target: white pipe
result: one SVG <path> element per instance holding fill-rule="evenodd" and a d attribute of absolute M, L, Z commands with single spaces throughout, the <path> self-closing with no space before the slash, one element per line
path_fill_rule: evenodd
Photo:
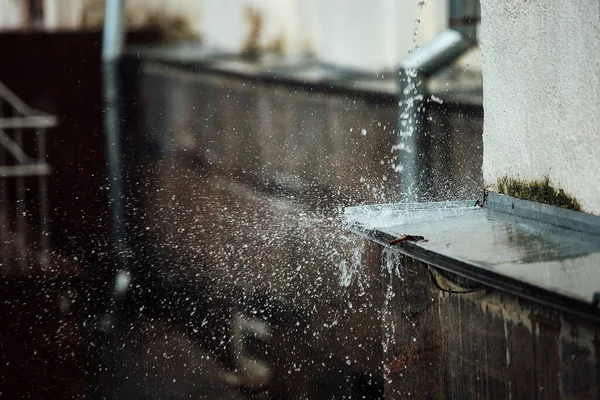
<path fill-rule="evenodd" d="M 117 60 L 122 53 L 124 45 L 125 29 L 125 0 L 106 0 L 105 14 L 103 34 L 102 55 L 103 62 L 108 62 Z"/>

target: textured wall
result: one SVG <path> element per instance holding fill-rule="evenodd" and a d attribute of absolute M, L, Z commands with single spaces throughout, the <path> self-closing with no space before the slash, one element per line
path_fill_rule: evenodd
<path fill-rule="evenodd" d="M 202 38 L 205 45 L 233 53 L 275 51 L 291 55 L 310 54 L 327 63 L 343 67 L 378 72 L 394 70 L 398 62 L 417 45 L 424 45 L 447 26 L 447 0 L 399 2 L 392 0 L 327 0 L 127 0 L 127 19 L 129 28 L 147 26 L 150 22 L 161 25 L 168 33 L 173 31 L 186 38 Z M 44 18 L 43 27 L 47 29 L 62 29 L 101 28 L 105 0 L 44 0 Z M 17 29 L 26 26 L 26 10 L 11 0 L 0 0 L 0 29 Z"/>
<path fill-rule="evenodd" d="M 24 2 L 16 2 L 8 0 L 0 0 L 0 9 L 2 10 L 0 13 L 0 27 L 4 30 L 11 30 L 17 28 L 21 26 L 25 23 L 25 6 Z"/>
<path fill-rule="evenodd" d="M 600 169 L 600 159 L 598 151 L 600 147 L 600 73 L 600 4 L 595 0 L 566 1 L 482 0 L 482 37 L 484 56 L 484 107 L 485 111 L 483 172 L 486 185 L 493 185 L 499 177 L 506 175 L 531 180 L 549 177 L 552 185 L 563 189 L 578 199 L 586 212 L 600 214 L 600 186 L 596 183 Z"/>
<path fill-rule="evenodd" d="M 428 2 L 422 7 L 415 2 L 400 4 L 392 0 L 374 0 L 367 2 L 360 0 L 333 0 L 329 1 L 305 0 L 208 0 L 204 1 L 203 32 L 207 44 L 235 52 L 241 51 L 254 39 L 261 49 L 278 49 L 288 54 L 307 52 L 328 63 L 345 67 L 375 71 L 392 70 L 403 57 L 417 44 L 424 45 L 446 27 L 447 12 L 445 0 L 436 0 Z M 256 20 L 250 17 L 249 9 L 257 12 L 260 22 L 257 27 Z"/>
<path fill-rule="evenodd" d="M 386 297 L 383 308 L 384 349 L 386 382 L 384 398 L 453 399 L 469 400 L 484 399 L 596 399 L 599 394 L 598 356 L 600 349 L 595 338 L 598 334 L 598 323 L 490 288 L 470 294 L 443 293 L 433 285 L 426 264 L 388 253 L 386 260 L 387 273 L 383 273 L 382 280 Z M 447 284 L 443 279 L 437 283 Z"/>
<path fill-rule="evenodd" d="M 417 45 L 425 45 L 447 26 L 446 0 L 427 1 L 424 6 L 418 5 L 419 1 L 370 0 L 372 1 L 352 0 L 334 0 L 319 2 L 320 34 L 317 49 L 318 56 L 325 61 L 350 67 L 378 71 L 394 69 L 399 61 L 412 49 Z"/>

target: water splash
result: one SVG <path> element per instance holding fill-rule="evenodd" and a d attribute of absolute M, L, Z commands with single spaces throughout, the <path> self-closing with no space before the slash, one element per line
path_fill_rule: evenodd
<path fill-rule="evenodd" d="M 392 152 L 398 152 L 396 159 L 399 162 L 391 164 L 395 173 L 402 173 L 403 189 L 403 196 L 405 200 L 414 200 L 415 182 L 418 177 L 415 176 L 414 165 L 416 163 L 415 144 L 414 136 L 418 134 L 417 129 L 421 124 L 420 118 L 422 118 L 424 99 L 424 91 L 422 85 L 422 80 L 417 70 L 412 68 L 401 68 L 399 74 L 399 78 L 403 83 L 403 90 L 401 94 L 401 99 L 398 104 L 399 108 L 398 143 L 392 147 Z M 409 51 L 409 55 L 415 53 L 421 49 L 417 42 L 417 37 L 421 20 L 419 17 L 415 22 L 415 26 L 413 30 L 413 49 Z M 417 4 L 422 13 L 426 3 L 420 0 Z"/>
<path fill-rule="evenodd" d="M 196 280 L 209 276 L 215 287 L 241 287 L 253 291 L 262 291 L 288 300 L 301 309 L 315 309 L 323 299 L 322 293 L 327 293 L 327 301 L 337 304 L 332 310 L 337 310 L 351 296 L 348 292 L 351 287 L 352 296 L 366 293 L 368 276 L 363 269 L 363 254 L 366 244 L 362 239 L 344 229 L 339 222 L 338 209 L 306 208 L 292 198 L 278 198 L 258 193 L 230 181 L 198 172 L 184 179 L 173 177 L 167 168 L 165 179 L 160 179 L 164 191 L 157 192 L 147 209 L 145 237 L 169 256 L 174 268 L 159 271 L 167 278 L 187 275 Z M 183 189 L 187 194 L 178 195 Z M 193 259 L 197 264 L 186 262 Z"/>
<path fill-rule="evenodd" d="M 382 251 L 382 273 L 388 280 L 385 291 L 381 317 L 383 329 L 383 338 L 382 343 L 384 355 L 388 352 L 390 346 L 394 344 L 396 329 L 396 325 L 391 316 L 391 309 L 390 304 L 393 300 L 395 296 L 394 283 L 394 276 L 398 279 L 402 279 L 399 267 L 401 256 L 396 252 L 387 248 Z"/>
<path fill-rule="evenodd" d="M 345 241 L 349 244 L 350 250 L 350 259 L 342 258 L 339 263 L 340 275 L 340 285 L 346 288 L 351 285 L 353 281 L 357 281 L 361 284 L 360 280 L 362 256 L 364 249 L 364 241 L 357 236 L 356 238 L 345 238 Z"/>
<path fill-rule="evenodd" d="M 413 43 L 417 44 L 416 43 L 416 38 L 418 34 L 418 31 L 421 21 L 420 19 L 416 19 L 415 22 L 415 27 L 413 31 Z"/>

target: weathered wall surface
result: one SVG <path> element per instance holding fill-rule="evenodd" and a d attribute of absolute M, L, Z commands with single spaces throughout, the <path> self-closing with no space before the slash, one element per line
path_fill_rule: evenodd
<path fill-rule="evenodd" d="M 406 56 L 416 45 L 424 45 L 447 26 L 447 0 L 399 2 L 392 0 L 374 0 L 367 2 L 360 0 L 202 0 L 127 0 L 127 20 L 129 28 L 156 25 L 163 28 L 175 38 L 202 40 L 204 44 L 227 52 L 238 53 L 272 51 L 290 55 L 302 55 L 309 54 L 320 60 L 338 66 L 380 72 L 394 70 L 399 60 Z M 0 13 L 0 29 L 19 29 L 35 27 L 52 30 L 77 29 L 97 29 L 102 26 L 105 0 L 44 0 L 41 21 L 33 21 L 27 7 L 17 5 L 11 0 L 0 0 L 0 9 L 7 11 Z"/>
<path fill-rule="evenodd" d="M 0 12 L 0 27 L 3 29 L 13 29 L 17 27 L 22 26 L 24 23 L 23 19 L 24 15 L 24 4 L 20 2 L 16 2 L 5 0 L 0 1 L 0 5 L 2 12 Z"/>
<path fill-rule="evenodd" d="M 446 0 L 437 0 L 428 2 L 421 8 L 417 2 L 400 2 L 389 0 L 364 1 L 360 0 L 336 0 L 332 1 L 320 2 L 318 11 L 320 34 L 317 43 L 317 56 L 325 61 L 350 67 L 371 70 L 393 70 L 401 59 L 418 44 L 425 45 L 447 26 Z"/>
<path fill-rule="evenodd" d="M 0 272 L 2 276 L 0 314 L 0 386 L 1 398 L 25 398 L 46 399 L 88 397 L 92 395 L 94 374 L 89 342 L 89 331 L 84 332 L 83 315 L 90 315 L 91 311 L 81 313 L 87 301 L 100 305 L 102 280 L 99 276 L 108 271 L 111 282 L 114 259 L 109 248 L 108 207 L 106 192 L 106 164 L 103 131 L 100 62 L 100 32 L 53 32 L 5 33 L 0 34 L 0 46 L 7 54 L 0 63 L 0 77 L 20 98 L 33 107 L 58 116 L 59 125 L 47 132 L 47 159 L 53 170 L 48 180 L 51 256 L 49 269 L 41 270 L 36 260 L 39 243 L 30 240 L 38 237 L 38 219 L 35 213 L 38 208 L 37 178 L 31 177 L 25 180 L 24 220 L 28 229 L 23 238 L 11 233 L 12 223 L 0 227 Z M 6 179 L 0 213 L 15 218 L 15 182 Z M 130 43 L 146 43 L 158 40 L 155 32 L 137 32 L 128 38 Z M 24 255 L 11 252 L 10 244 L 17 241 L 27 245 L 25 270 L 16 269 Z M 78 298 L 76 293 L 83 285 L 89 289 L 88 294 Z M 29 153 L 35 143 L 26 141 L 25 151 Z M 31 130 L 25 130 L 24 134 L 31 136 Z M 5 10 L 0 7 L 0 19 Z"/>
<path fill-rule="evenodd" d="M 305 87 L 263 82 L 206 71 L 192 72 L 147 61 L 140 67 L 141 129 L 130 148 L 136 148 L 127 171 L 139 195 L 132 199 L 132 220 L 144 237 L 134 249 L 151 256 L 142 263 L 158 266 L 158 274 L 194 283 L 196 293 L 204 293 L 198 304 L 207 304 L 208 325 L 196 324 L 207 340 L 206 345 L 215 356 L 228 356 L 229 329 L 232 307 L 252 316 L 243 299 L 232 303 L 230 298 L 246 293 L 259 294 L 259 309 L 268 309 L 278 302 L 289 317 L 280 317 L 269 311 L 264 317 L 274 333 L 268 345 L 269 359 L 273 375 L 271 393 L 276 398 L 329 398 L 339 393 L 367 391 L 366 398 L 378 398 L 381 355 L 378 314 L 380 292 L 376 278 L 379 268 L 378 250 L 369 246 L 361 264 L 360 282 L 355 274 L 352 287 L 340 286 L 340 271 L 353 254 L 354 243 L 336 222 L 336 206 L 352 195 L 353 201 L 381 201 L 395 194 L 390 165 L 378 163 L 387 157 L 394 142 L 395 101 L 345 93 L 325 93 Z M 176 265 L 157 262 L 167 252 Z M 212 295 L 198 289 L 209 285 Z M 155 153 L 143 152 L 150 147 Z"/>
<path fill-rule="evenodd" d="M 485 110 L 483 171 L 486 185 L 494 185 L 498 178 L 507 175 L 527 180 L 538 180 L 548 175 L 553 186 L 563 189 L 578 199 L 586 212 L 600 214 L 600 187 L 597 183 L 597 177 L 600 172 L 600 158 L 597 153 L 600 146 L 600 63 L 600 6 L 596 0 L 569 2 L 560 1 L 482 0 L 482 39 L 484 51 L 484 106 Z"/>
<path fill-rule="evenodd" d="M 183 280 L 204 297 L 197 304 L 207 304 L 204 314 L 211 318 L 205 329 L 178 308 L 187 325 L 199 328 L 208 348 L 218 356 L 229 355 L 228 343 L 230 310 L 234 307 L 252 316 L 247 300 L 233 301 L 241 292 L 257 295 L 258 308 L 268 310 L 275 301 L 289 318 L 264 314 L 275 335 L 267 348 L 272 357 L 273 385 L 271 395 L 283 398 L 379 397 L 382 353 L 380 321 L 379 248 L 355 241 L 352 234 L 342 232 L 336 218 L 338 207 L 344 204 L 385 203 L 397 200 L 398 182 L 390 164 L 391 148 L 395 142 L 396 98 L 383 92 L 353 90 L 336 80 L 317 85 L 267 81 L 247 76 L 233 76 L 218 70 L 232 64 L 221 60 L 199 67 L 196 71 L 130 56 L 132 77 L 139 77 L 139 94 L 135 96 L 138 130 L 133 131 L 122 149 L 132 149 L 126 169 L 129 186 L 128 207 L 132 240 L 138 266 L 159 276 Z M 431 167 L 447 172 L 444 180 L 431 182 L 432 192 L 465 196 L 447 185 L 479 189 L 480 156 L 481 111 L 447 102 L 431 110 L 437 122 L 431 129 L 431 140 L 441 146 L 431 153 Z M 352 264 L 364 246 L 360 271 Z M 238 62 L 252 72 L 259 62 Z M 461 151 L 441 151 L 447 146 Z"/>
<path fill-rule="evenodd" d="M 384 348 L 386 384 L 384 398 L 471 399 L 597 399 L 599 392 L 598 357 L 599 347 L 595 338 L 598 334 L 597 323 L 505 293 L 488 288 L 474 293 L 444 293 L 434 286 L 426 265 L 421 262 L 387 253 L 387 269 L 395 273 L 382 276 L 386 298 L 384 305 Z M 437 282 L 445 288 L 448 283 L 438 277 Z"/>

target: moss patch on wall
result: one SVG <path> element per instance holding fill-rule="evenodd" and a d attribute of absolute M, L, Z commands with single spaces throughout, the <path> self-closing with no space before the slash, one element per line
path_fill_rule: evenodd
<path fill-rule="evenodd" d="M 525 181 L 509 177 L 503 177 L 497 180 L 497 189 L 499 193 L 520 199 L 532 201 L 572 210 L 581 211 L 580 203 L 574 198 L 561 189 L 556 189 L 550 185 L 549 177 L 547 177 L 540 181 Z"/>

